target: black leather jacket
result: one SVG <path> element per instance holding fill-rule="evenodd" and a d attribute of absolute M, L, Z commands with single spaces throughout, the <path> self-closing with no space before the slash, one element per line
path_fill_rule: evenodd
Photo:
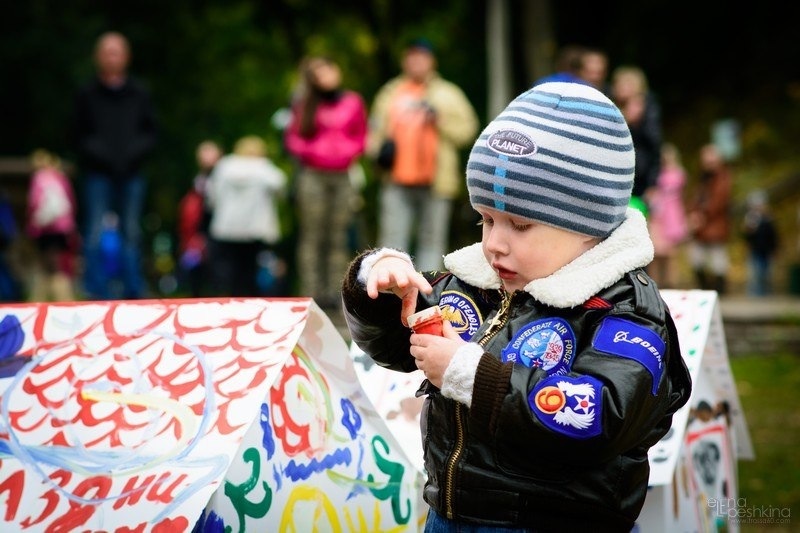
<path fill-rule="evenodd" d="M 673 413 L 687 402 L 691 389 L 690 376 L 682 360 L 673 322 L 654 282 L 641 269 L 653 254 L 643 221 L 632 216 L 608 239 L 550 277 L 531 282 L 525 290 L 505 295 L 496 275 L 483 258 L 479 243 L 446 256 L 447 273 L 427 273 L 435 292 L 419 298 L 418 310 L 437 303 L 466 340 L 479 343 L 485 351 L 476 367 L 469 406 L 449 398 L 426 380 L 418 392 L 427 396 L 421 419 L 427 479 L 423 498 L 438 514 L 469 523 L 531 529 L 535 531 L 630 531 L 643 505 L 649 478 L 648 450 L 669 430 Z M 409 372 L 417 369 L 409 351 L 410 331 L 399 322 L 400 300 L 393 295 L 382 293 L 376 301 L 369 298 L 357 276 L 364 254 L 353 262 L 344 285 L 345 314 L 354 342 L 381 366 Z"/>

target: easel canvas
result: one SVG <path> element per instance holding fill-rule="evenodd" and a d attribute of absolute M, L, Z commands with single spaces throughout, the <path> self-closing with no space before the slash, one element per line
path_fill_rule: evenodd
<path fill-rule="evenodd" d="M 54 304 L 21 304 L 0 306 L 0 481 L 0 529 L 31 531 L 96 531 L 133 532 L 234 531 L 297 530 L 418 530 L 420 476 L 359 386 L 346 344 L 328 319 L 311 299 L 213 299 Z"/>
<path fill-rule="evenodd" d="M 737 460 L 754 459 L 754 450 L 731 370 L 717 293 L 713 291 L 692 290 L 688 291 L 664 290 L 662 294 L 674 317 L 681 344 L 682 355 L 692 376 L 693 390 L 689 403 L 674 416 L 672 429 L 650 452 L 651 475 L 648 496 L 637 524 L 641 532 L 669 533 L 679 531 L 715 532 L 724 527 L 729 533 L 740 530 L 735 520 L 738 497 Z"/>

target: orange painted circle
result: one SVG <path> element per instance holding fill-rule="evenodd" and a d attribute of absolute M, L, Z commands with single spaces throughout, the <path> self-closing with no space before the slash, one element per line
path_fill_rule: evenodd
<path fill-rule="evenodd" d="M 561 390 L 553 386 L 549 386 L 542 389 L 536 394 L 535 401 L 536 404 L 539 409 L 544 412 L 550 414 L 557 412 L 565 405 L 566 401 L 565 396 Z"/>

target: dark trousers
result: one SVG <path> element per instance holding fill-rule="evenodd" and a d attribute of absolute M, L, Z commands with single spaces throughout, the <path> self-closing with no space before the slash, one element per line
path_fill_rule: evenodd
<path fill-rule="evenodd" d="M 210 254 L 209 258 L 212 278 L 212 291 L 218 296 L 253 297 L 258 296 L 257 275 L 257 255 L 265 247 L 260 241 L 224 241 L 214 240 L 209 243 L 210 249 Z"/>

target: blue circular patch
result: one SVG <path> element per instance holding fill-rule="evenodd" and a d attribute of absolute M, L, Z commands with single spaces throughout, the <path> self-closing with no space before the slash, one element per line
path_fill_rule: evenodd
<path fill-rule="evenodd" d="M 512 339 L 502 352 L 501 357 L 504 362 L 520 363 L 530 368 L 539 368 L 545 371 L 548 375 L 565 374 L 570 370 L 575 352 L 576 345 L 574 332 L 568 322 L 560 318 L 544 318 L 525 325 Z"/>
<path fill-rule="evenodd" d="M 479 328 L 483 322 L 481 314 L 473 300 L 465 294 L 454 291 L 444 291 L 440 297 L 439 306 L 441 308 L 443 318 L 448 319 L 453 327 L 464 340 L 469 341 Z"/>

